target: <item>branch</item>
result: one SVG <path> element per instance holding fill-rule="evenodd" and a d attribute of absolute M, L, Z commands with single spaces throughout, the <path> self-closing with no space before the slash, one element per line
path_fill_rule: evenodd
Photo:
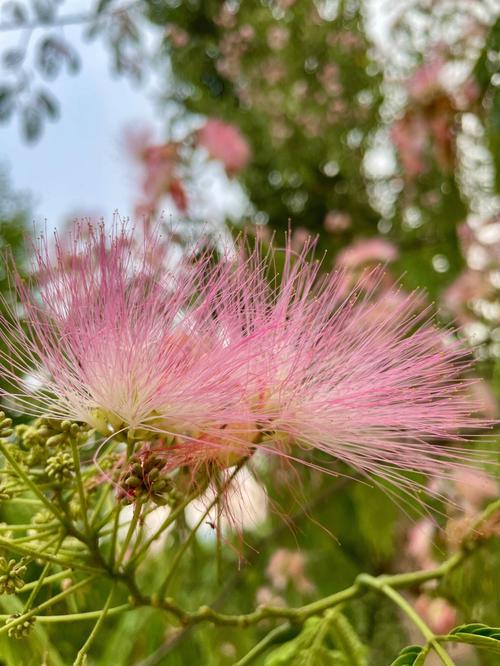
<path fill-rule="evenodd" d="M 136 0 L 122 7 L 118 7 L 108 12 L 85 12 L 65 15 L 46 20 L 40 18 L 25 22 L 15 21 L 11 21 L 0 23 L 0 32 L 9 32 L 19 30 L 34 30 L 40 28 L 47 28 L 60 27 L 85 24 L 99 21 L 114 17 L 118 14 L 127 12 L 140 4 L 139 0 Z"/>
<path fill-rule="evenodd" d="M 263 620 L 274 618 L 287 619 L 295 623 L 302 623 L 308 618 L 314 615 L 320 615 L 329 609 L 353 600 L 366 594 L 367 590 L 375 586 L 379 589 L 389 587 L 393 589 L 414 587 L 430 580 L 440 580 L 460 565 L 477 548 L 478 540 L 472 540 L 479 526 L 500 510 L 500 499 L 488 506 L 474 522 L 464 537 L 461 549 L 435 569 L 408 573 L 370 577 L 365 574 L 360 574 L 351 586 L 324 598 L 301 607 L 291 608 L 271 606 L 260 606 L 254 612 L 238 615 L 227 615 L 207 606 L 201 606 L 197 611 L 191 612 L 181 608 L 171 597 L 161 600 L 156 597 L 135 599 L 139 605 L 150 605 L 160 608 L 173 615 L 183 626 L 190 626 L 205 622 L 226 626 L 234 626 L 242 628 L 257 624 Z"/>

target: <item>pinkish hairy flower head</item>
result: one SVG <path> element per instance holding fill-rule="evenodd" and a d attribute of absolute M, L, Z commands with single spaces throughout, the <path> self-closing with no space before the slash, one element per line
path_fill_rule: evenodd
<path fill-rule="evenodd" d="M 23 309 L 22 321 L 15 312 L 1 318 L 0 327 L 9 352 L 2 354 L 1 374 L 13 385 L 9 393 L 25 413 L 86 422 L 104 436 L 126 430 L 130 439 L 153 440 L 164 449 L 167 470 L 184 464 L 195 468 L 211 460 L 228 467 L 257 449 L 324 469 L 329 458 L 346 463 L 362 475 L 398 484 L 405 491 L 419 486 L 404 473 L 414 471 L 441 478 L 473 461 L 475 453 L 456 447 L 466 431 L 486 425 L 476 416 L 462 372 L 467 362 L 458 344 L 446 345 L 425 314 L 416 316 L 414 295 L 391 300 L 392 306 L 384 307 L 384 294 L 373 302 L 363 289 L 350 287 L 344 272 L 322 273 L 320 263 L 313 260 L 313 244 L 307 243 L 299 254 L 294 253 L 289 240 L 284 249 L 261 250 L 260 245 L 247 257 L 245 243 L 239 243 L 237 255 L 216 257 L 207 253 L 187 258 L 172 269 L 157 261 L 163 240 L 154 232 L 138 247 L 130 230 L 113 228 L 109 236 L 103 227 L 91 227 L 85 235 L 77 226 L 71 243 L 56 240 L 56 259 L 52 260 L 46 240 L 40 240 L 35 255 L 36 282 L 30 290 L 16 278 Z M 26 375 L 42 378 L 36 385 Z M 283 266 L 272 278 L 272 268 Z M 321 463 L 312 454 L 321 452 Z"/>

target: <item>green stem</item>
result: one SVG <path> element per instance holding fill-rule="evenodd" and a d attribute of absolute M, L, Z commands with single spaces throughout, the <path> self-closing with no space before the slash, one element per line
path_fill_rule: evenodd
<path fill-rule="evenodd" d="M 4 500 L 6 502 L 12 502 L 24 504 L 29 505 L 39 505 L 42 503 L 39 499 L 23 497 L 14 497 Z"/>
<path fill-rule="evenodd" d="M 30 523 L 24 524 L 6 525 L 0 525 L 0 532 L 11 532 L 33 530 L 44 530 L 48 528 L 54 528 L 58 527 L 59 523 L 55 522 L 51 523 L 36 524 Z"/>
<path fill-rule="evenodd" d="M 90 522 L 91 527 L 95 529 L 97 520 L 107 498 L 111 489 L 111 485 L 106 483 L 103 487 L 98 500 L 97 500 Z"/>
<path fill-rule="evenodd" d="M 80 499 L 81 509 L 85 531 L 88 535 L 90 532 L 87 511 L 87 500 L 83 484 L 81 472 L 80 459 L 79 453 L 75 437 L 70 437 L 70 442 L 72 453 L 79 499 Z"/>
<path fill-rule="evenodd" d="M 291 626 L 288 622 L 277 627 L 272 630 L 244 656 L 233 665 L 236 666 L 247 666 L 274 644 L 276 643 L 283 642 L 288 638 L 291 630 Z"/>
<path fill-rule="evenodd" d="M 39 499 L 45 506 L 58 520 L 61 524 L 65 525 L 66 521 L 65 517 L 43 493 L 30 478 L 10 453 L 4 441 L 0 438 L 0 451 L 5 458 L 16 472 L 17 474 Z"/>
<path fill-rule="evenodd" d="M 120 554 L 116 562 L 115 568 L 119 569 L 124 559 L 129 545 L 132 537 L 137 526 L 138 520 L 139 520 L 143 504 L 139 501 L 137 501 L 134 507 L 133 515 L 124 541 L 122 545 Z"/>
<path fill-rule="evenodd" d="M 185 499 L 171 511 L 161 525 L 145 543 L 141 547 L 131 560 L 129 561 L 128 566 L 136 564 L 147 552 L 152 543 L 161 536 L 161 535 L 178 517 L 188 504 L 198 496 L 198 493 L 193 493 Z"/>
<path fill-rule="evenodd" d="M 428 626 L 401 594 L 400 594 L 389 585 L 381 580 L 365 574 L 364 574 L 357 579 L 362 584 L 372 588 L 382 593 L 392 600 L 407 616 L 415 625 L 420 631 L 428 643 L 436 653 L 444 666 L 456 666 L 448 654 L 436 639 L 436 636 Z"/>
<path fill-rule="evenodd" d="M 101 570 L 81 563 L 77 563 L 60 558 L 48 553 L 16 543 L 0 537 L 0 545 L 8 550 L 22 555 L 26 555 L 33 558 L 59 565 L 64 568 L 76 569 L 90 573 L 99 574 L 103 573 Z"/>
<path fill-rule="evenodd" d="M 43 578 L 42 586 L 44 586 L 63 579 L 66 578 L 74 572 L 70 569 L 66 569 L 62 571 Z M 26 584 L 21 588 L 17 590 L 17 594 L 19 594 L 33 590 L 40 582 L 37 580 Z"/>
<path fill-rule="evenodd" d="M 21 544 L 28 543 L 31 541 L 36 541 L 44 539 L 45 537 L 49 537 L 56 533 L 60 532 L 55 528 L 51 528 L 53 529 L 49 529 L 42 531 L 42 530 L 32 535 L 28 535 L 14 539 L 8 541 L 13 544 Z"/>
<path fill-rule="evenodd" d="M 86 662 L 86 656 L 90 647 L 95 639 L 109 611 L 111 602 L 115 587 L 113 584 L 104 606 L 99 617 L 90 634 L 81 649 L 80 649 L 74 662 L 74 666 L 83 666 Z"/>
<path fill-rule="evenodd" d="M 164 580 L 159 589 L 158 594 L 161 598 L 166 594 L 169 586 L 180 562 L 183 556 L 191 544 L 198 530 L 206 519 L 211 510 L 219 501 L 219 495 L 217 495 L 204 512 L 198 522 L 190 532 L 188 536 L 179 548 L 175 555 L 170 568 Z"/>
<path fill-rule="evenodd" d="M 99 618 L 102 614 L 102 610 L 95 610 L 97 611 L 92 611 L 70 614 L 53 615 L 49 616 L 45 615 L 35 616 L 37 622 L 44 623 L 61 623 L 72 622 L 87 621 Z M 119 614 L 134 608 L 129 604 L 123 604 L 109 609 L 107 613 L 107 617 Z M 11 616 L 0 616 L 0 619 L 7 619 Z"/>
<path fill-rule="evenodd" d="M 37 582 L 30 594 L 24 606 L 23 612 L 28 611 L 42 586 L 45 579 L 52 564 L 48 561 L 45 565 Z M 64 534 L 59 536 L 45 547 L 50 547 L 53 543 L 58 542 L 58 544 L 54 550 L 54 554 L 57 555 L 59 549 L 64 539 Z"/>
<path fill-rule="evenodd" d="M 11 628 L 23 622 L 46 608 L 51 606 L 67 597 L 91 582 L 97 577 L 93 575 L 77 583 L 71 587 L 65 590 L 18 617 L 0 627 L 0 634 L 5 633 Z"/>
<path fill-rule="evenodd" d="M 116 550 L 117 540 L 119 525 L 121 509 L 121 505 L 117 507 L 113 524 L 113 529 L 111 539 L 111 543 L 109 561 L 109 566 L 112 570 L 114 568 L 116 556 Z"/>

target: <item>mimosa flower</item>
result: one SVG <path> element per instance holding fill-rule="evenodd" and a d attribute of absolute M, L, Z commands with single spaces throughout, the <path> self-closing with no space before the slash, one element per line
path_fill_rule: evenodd
<path fill-rule="evenodd" d="M 478 453 L 457 446 L 468 432 L 486 425 L 478 416 L 469 392 L 470 381 L 461 378 L 469 360 L 459 344 L 445 344 L 446 337 L 435 329 L 426 312 L 415 316 L 419 295 L 408 295 L 383 303 L 384 295 L 372 301 L 364 286 L 351 288 L 344 272 L 321 273 L 321 264 L 312 257 L 314 243 L 307 243 L 298 256 L 290 245 L 264 253 L 259 245 L 246 257 L 244 242 L 236 253 L 218 258 L 209 254 L 187 258 L 172 269 L 147 260 L 158 255 L 159 236 L 148 234 L 141 251 L 132 252 L 131 231 L 114 229 L 108 236 L 101 226 L 82 237 L 76 228 L 73 246 L 56 240 L 56 262 L 52 261 L 46 242 L 42 240 L 35 255 L 36 275 L 44 277 L 30 290 L 17 280 L 23 307 L 22 320 L 14 313 L 1 319 L 1 330 L 9 350 L 3 357 L 2 375 L 11 380 L 13 394 L 25 413 L 86 422 L 104 436 L 125 430 L 132 439 L 155 439 L 164 448 L 167 471 L 182 465 L 197 469 L 211 460 L 226 468 L 258 450 L 323 468 L 328 467 L 328 458 L 348 464 L 362 475 L 394 483 L 411 492 L 419 485 L 406 474 L 415 471 L 439 478 L 474 461 Z M 34 388 L 23 376 L 49 377 Z M 311 452 L 322 452 L 317 460 Z"/>

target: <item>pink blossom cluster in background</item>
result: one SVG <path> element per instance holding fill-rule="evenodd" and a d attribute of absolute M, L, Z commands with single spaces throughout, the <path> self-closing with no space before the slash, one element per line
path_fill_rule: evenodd
<path fill-rule="evenodd" d="M 499 272 L 500 260 L 500 217 L 496 215 L 488 219 L 483 219 L 478 216 L 470 216 L 468 220 L 459 227 L 458 232 L 463 254 L 468 266 L 442 294 L 442 308 L 454 318 L 464 329 L 472 343 L 476 345 L 485 358 L 495 353 L 494 331 L 500 323 L 500 276 Z"/>
<path fill-rule="evenodd" d="M 148 130 L 129 130 L 125 139 L 128 152 L 141 167 L 142 173 L 140 192 L 135 211 L 138 217 L 150 219 L 160 212 L 162 201 L 168 196 L 181 214 L 187 214 L 189 209 L 188 183 L 190 176 L 190 161 L 194 152 L 199 146 L 205 150 L 209 158 L 222 162 L 228 175 L 233 176 L 247 166 L 251 158 L 250 146 L 237 127 L 217 119 L 208 119 L 201 128 L 190 133 L 181 141 L 173 141 L 157 144 L 153 142 L 151 134 Z"/>
<path fill-rule="evenodd" d="M 278 146 L 291 137 L 297 129 L 310 138 L 320 137 L 325 120 L 330 127 L 342 123 L 348 112 L 351 119 L 362 118 L 366 110 L 355 99 L 347 103 L 340 70 L 333 57 L 318 69 L 312 62 L 314 73 L 312 81 L 302 67 L 291 66 L 286 52 L 296 47 L 292 39 L 292 30 L 281 17 L 263 25 L 263 40 L 259 40 L 258 27 L 245 21 L 245 12 L 232 3 L 222 2 L 213 19 L 217 56 L 214 60 L 218 74 L 232 85 L 241 105 L 255 113 L 262 113 L 269 116 L 273 143 Z M 366 45 L 361 37 L 348 29 L 338 30 L 328 30 L 328 22 L 313 4 L 308 19 L 316 29 L 316 34 L 324 43 L 324 48 L 342 53 L 344 58 L 356 51 L 362 52 Z M 174 51 L 182 49 L 188 45 L 188 36 L 182 28 L 172 23 L 167 26 L 167 42 Z M 280 3 L 280 12 L 287 12 L 294 3 Z"/>
<path fill-rule="evenodd" d="M 449 480 L 433 481 L 434 491 L 449 503 L 447 515 L 450 516 L 443 530 L 432 518 L 424 518 L 416 522 L 408 531 L 406 547 L 406 554 L 411 560 L 413 564 L 424 570 L 436 569 L 443 556 L 443 547 L 451 554 L 460 542 L 464 533 L 478 516 L 486 503 L 498 496 L 499 487 L 497 481 L 489 474 L 483 471 L 467 469 L 456 469 Z M 435 595 L 435 584 L 429 583 L 415 600 L 415 608 L 436 634 L 447 634 L 458 622 L 458 611 L 448 600 Z M 488 529 L 495 529 L 500 535 L 500 526 L 493 524 Z"/>
<path fill-rule="evenodd" d="M 391 138 L 397 152 L 404 174 L 411 180 L 429 170 L 432 160 L 440 170 L 447 172 L 455 168 L 456 152 L 457 111 L 471 108 L 478 98 L 478 88 L 470 78 L 454 90 L 450 90 L 444 85 L 448 61 L 441 48 L 433 55 L 412 74 L 406 83 L 408 102 L 400 118 L 395 121 L 391 128 Z"/>
<path fill-rule="evenodd" d="M 229 175 L 233 175 L 244 169 L 249 163 L 251 156 L 250 146 L 237 127 L 217 119 L 209 119 L 199 131 L 197 139 L 199 145 L 206 149 L 211 158 L 221 161 Z"/>

